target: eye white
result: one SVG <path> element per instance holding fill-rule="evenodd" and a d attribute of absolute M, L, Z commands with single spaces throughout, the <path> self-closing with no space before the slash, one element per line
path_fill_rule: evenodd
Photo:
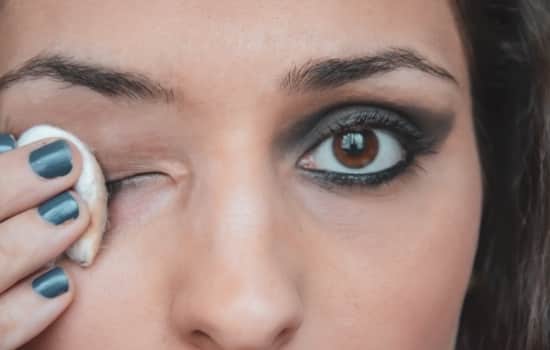
<path fill-rule="evenodd" d="M 401 144 L 391 132 L 380 129 L 372 129 L 373 132 L 378 139 L 379 149 L 374 160 L 363 168 L 349 168 L 342 164 L 336 157 L 333 150 L 334 137 L 327 138 L 311 153 L 309 161 L 314 166 L 307 166 L 308 169 L 315 168 L 313 169 L 339 173 L 354 174 L 371 174 L 381 172 L 391 168 L 405 159 L 406 153 Z"/>

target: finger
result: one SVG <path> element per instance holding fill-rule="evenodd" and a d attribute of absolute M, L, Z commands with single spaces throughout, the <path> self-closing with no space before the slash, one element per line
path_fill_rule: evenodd
<path fill-rule="evenodd" d="M 0 133 L 0 153 L 4 153 L 12 150 L 16 148 L 16 141 L 15 139 L 12 135 Z"/>
<path fill-rule="evenodd" d="M 0 265 L 2 269 L 0 276 L 0 294 L 18 281 L 24 278 L 60 255 L 86 230 L 90 220 L 89 213 L 86 205 L 76 193 L 65 192 L 43 203 L 37 208 L 31 209 L 11 218 L 0 225 Z"/>
<path fill-rule="evenodd" d="M 0 350 L 13 350 L 23 345 L 39 334 L 49 325 L 58 318 L 69 305 L 74 297 L 74 289 L 71 285 L 70 276 L 61 268 L 57 267 L 28 279 L 18 284 L 5 293 L 0 295 Z"/>
<path fill-rule="evenodd" d="M 45 139 L 38 142 L 0 154 L 0 222 L 15 214 L 20 213 L 73 186 L 77 180 L 81 171 L 82 163 L 80 154 L 75 146 L 66 140 L 54 139 Z"/>
<path fill-rule="evenodd" d="M 88 205 L 91 215 L 91 221 L 86 233 L 81 236 L 79 240 L 66 251 L 67 256 L 82 266 L 90 266 L 98 252 L 103 235 L 106 229 L 108 210 L 108 195 L 104 176 L 100 166 L 89 147 L 76 136 L 64 130 L 51 125 L 44 124 L 34 126 L 20 135 L 18 142 L 19 146 L 26 145 L 47 137 L 58 137 L 69 141 L 78 148 L 82 161 L 82 171 L 79 178 L 74 187 Z"/>

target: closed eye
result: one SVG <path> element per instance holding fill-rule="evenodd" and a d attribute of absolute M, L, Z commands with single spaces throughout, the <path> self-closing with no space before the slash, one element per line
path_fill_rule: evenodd
<path fill-rule="evenodd" d="M 158 172 L 149 172 L 145 173 L 136 174 L 119 179 L 107 181 L 106 184 L 110 199 L 118 193 L 123 190 L 135 188 L 145 185 L 150 182 L 157 180 L 161 176 L 165 177 L 166 175 L 162 173 Z"/>

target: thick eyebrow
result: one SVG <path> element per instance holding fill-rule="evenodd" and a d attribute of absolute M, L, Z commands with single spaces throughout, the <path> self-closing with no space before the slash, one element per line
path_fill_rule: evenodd
<path fill-rule="evenodd" d="M 457 79 L 446 69 L 432 62 L 413 50 L 404 48 L 391 48 L 374 55 L 349 58 L 336 58 L 320 60 L 310 60 L 301 66 L 292 68 L 283 78 L 280 85 L 284 89 L 293 92 L 301 92 L 309 90 L 322 90 L 338 87 L 361 79 L 365 79 L 380 74 L 387 73 L 401 69 L 410 69 L 422 72 L 443 80 L 459 85 Z"/>
<path fill-rule="evenodd" d="M 0 92 L 18 83 L 26 81 L 47 78 L 74 86 L 81 86 L 111 98 L 126 98 L 134 100 L 140 99 L 153 101 L 157 100 L 172 101 L 174 97 L 173 91 L 164 87 L 159 83 L 141 74 L 129 72 L 122 72 L 99 65 L 81 62 L 73 58 L 60 55 L 39 55 L 25 62 L 22 66 L 3 75 L 0 79 Z"/>

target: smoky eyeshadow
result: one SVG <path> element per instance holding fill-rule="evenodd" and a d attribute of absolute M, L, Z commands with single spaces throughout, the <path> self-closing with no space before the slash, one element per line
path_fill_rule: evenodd
<path fill-rule="evenodd" d="M 341 123 L 345 120 L 353 119 L 355 115 L 369 113 L 382 115 L 390 121 L 408 130 L 402 130 L 417 137 L 429 140 L 434 148 L 443 143 L 454 126 L 455 115 L 450 111 L 438 111 L 414 105 L 387 103 L 378 103 L 358 101 L 339 103 L 327 106 L 304 117 L 280 132 L 274 143 L 276 152 L 281 155 L 294 154 L 301 155 L 322 141 L 319 136 L 327 133 L 335 123 Z M 369 126 L 376 127 L 386 127 L 380 121 L 373 117 Z"/>

